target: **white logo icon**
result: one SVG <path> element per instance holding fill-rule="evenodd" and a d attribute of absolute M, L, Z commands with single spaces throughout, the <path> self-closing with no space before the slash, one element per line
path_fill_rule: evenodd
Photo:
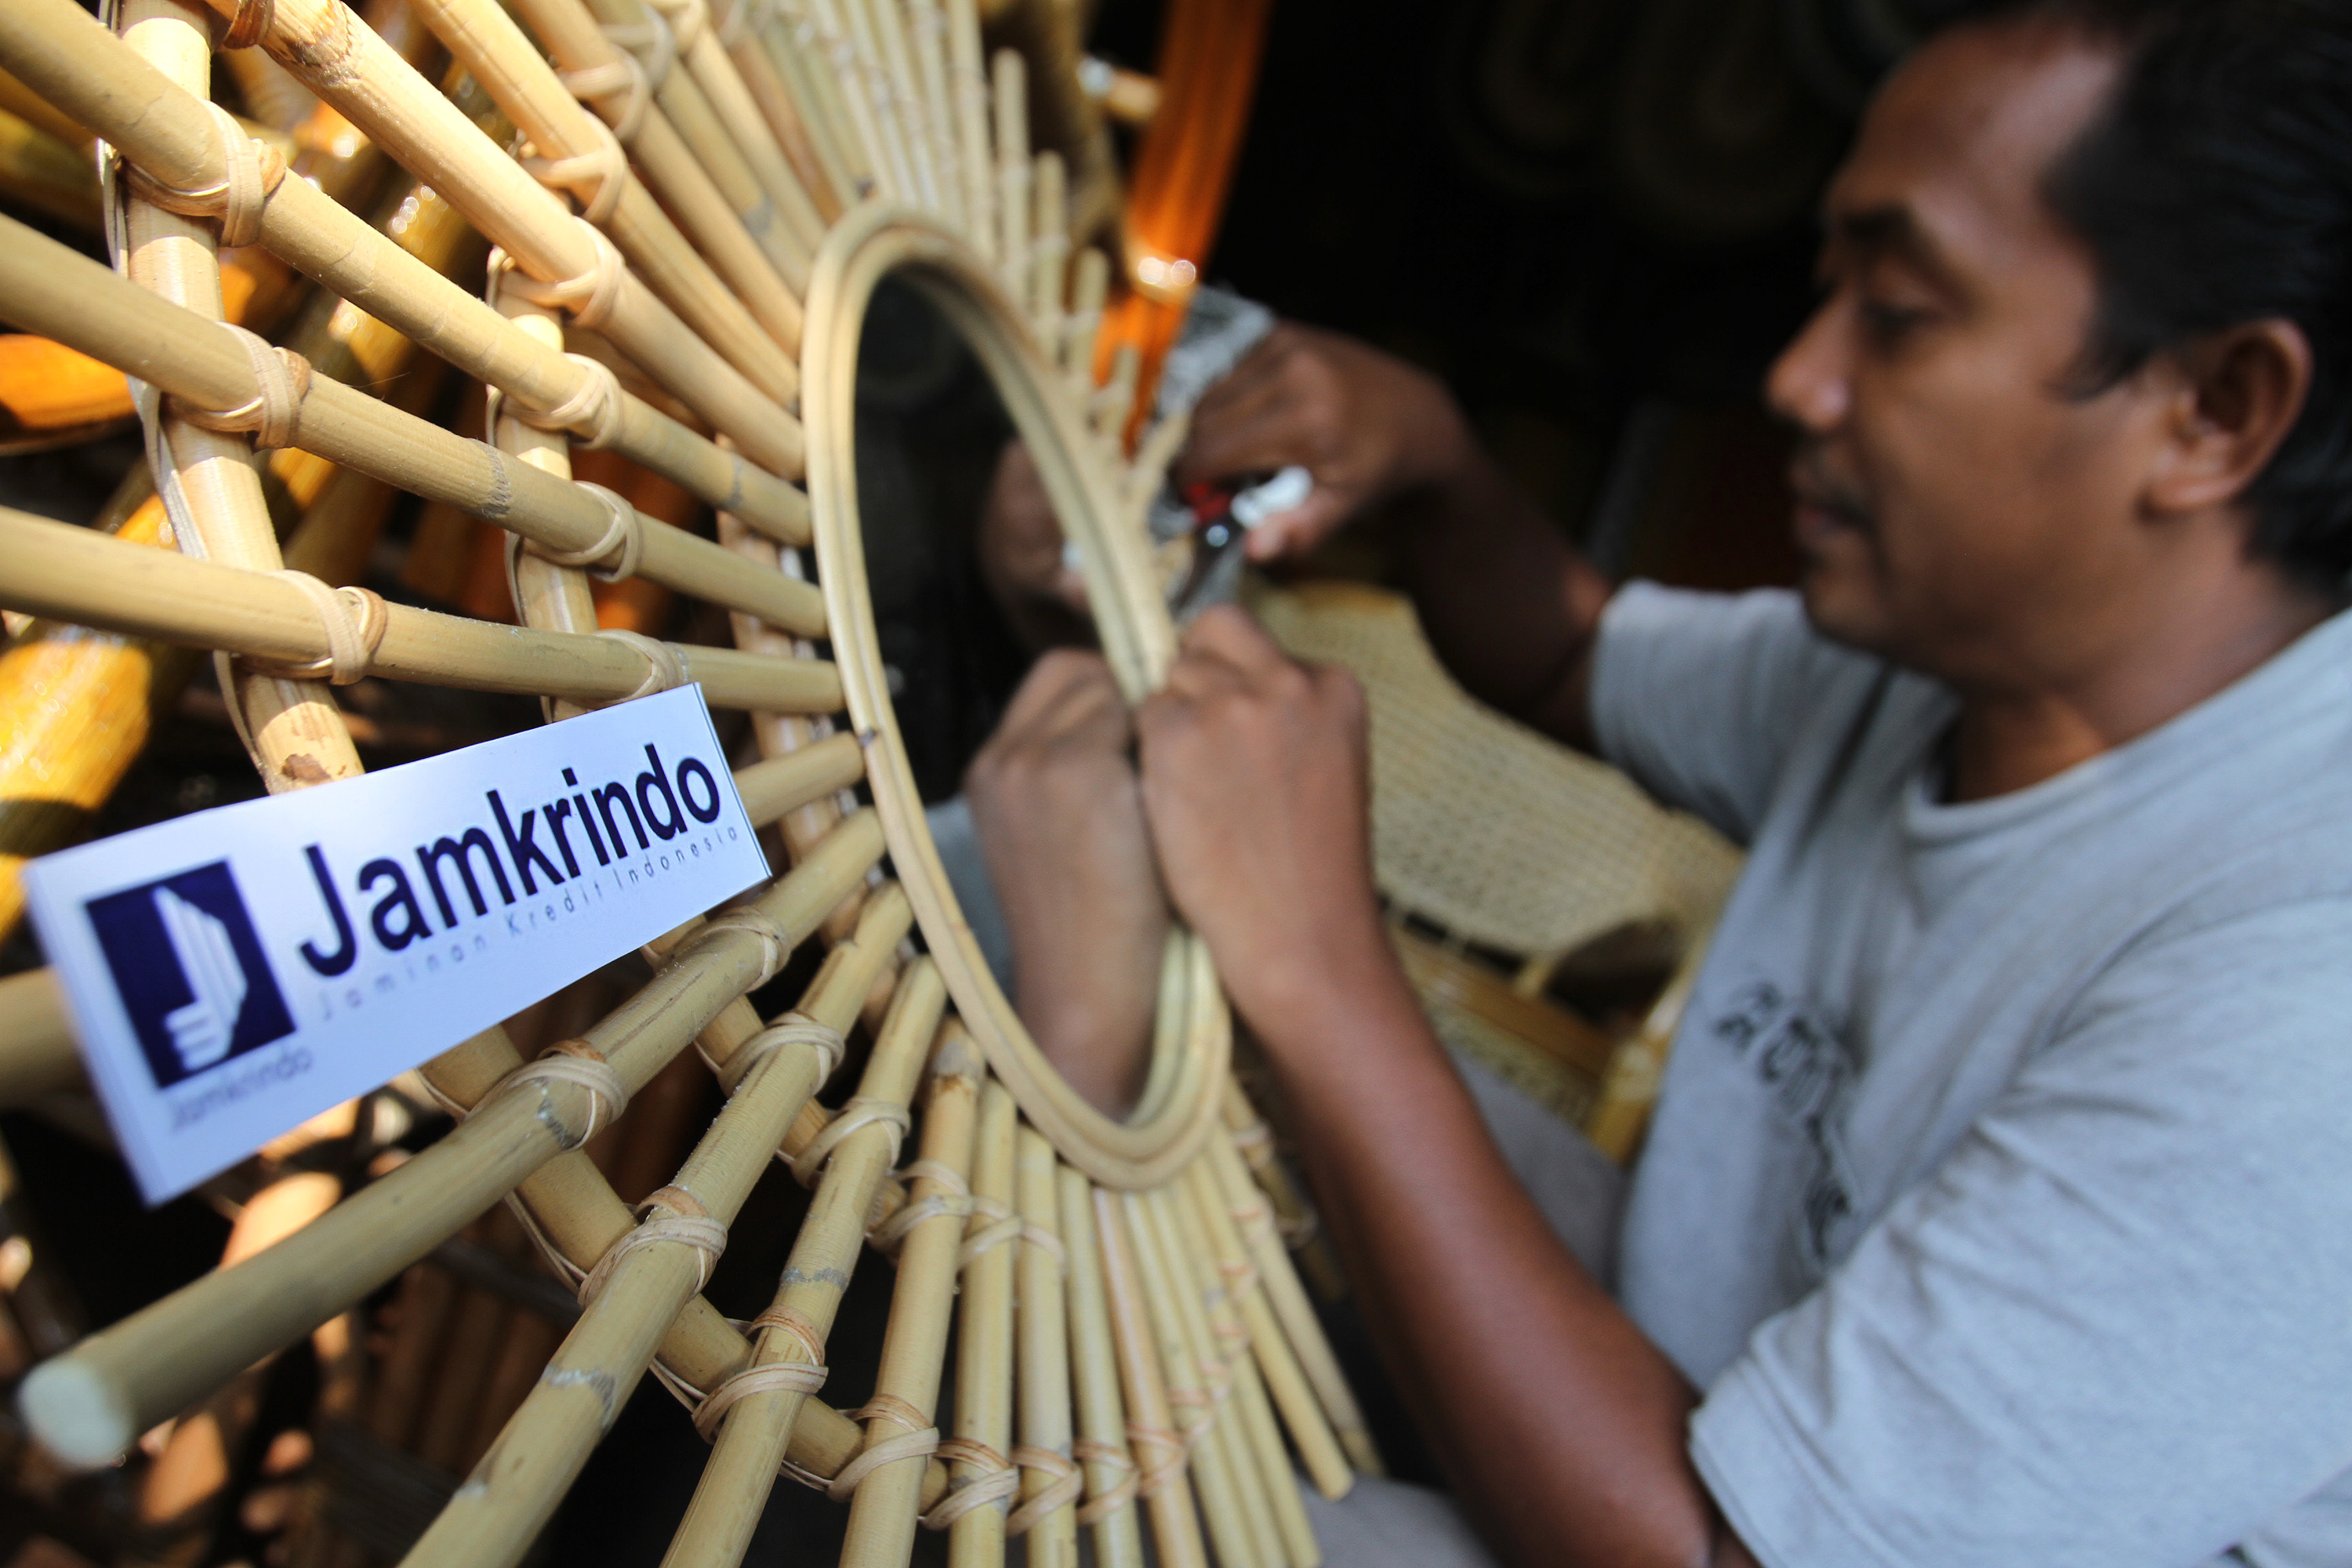
<path fill-rule="evenodd" d="M 163 886 L 153 892 L 154 905 L 194 999 L 166 1015 L 164 1021 L 185 1069 L 192 1072 L 212 1065 L 226 1056 L 249 984 L 238 961 L 227 926 L 223 921 Z"/>

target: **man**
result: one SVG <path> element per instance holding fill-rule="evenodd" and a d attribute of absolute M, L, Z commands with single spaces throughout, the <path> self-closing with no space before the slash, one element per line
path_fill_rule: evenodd
<path fill-rule="evenodd" d="M 1474 694 L 1615 763 L 1751 848 L 1693 999 L 1624 1214 L 1614 1293 L 1556 1242 L 1423 1021 L 1383 939 L 1368 868 L 1362 702 L 1344 675 L 1298 668 L 1231 611 L 1198 622 L 1164 691 L 1139 712 L 1142 802 L 1170 896 L 1213 950 L 1234 1003 L 1279 1071 L 1330 1230 L 1467 1516 L 1505 1560 L 1523 1563 L 2319 1564 L 2352 1563 L 2352 617 L 2340 617 L 2352 550 L 2352 26 L 2345 6 L 2276 0 L 2051 0 L 1994 7 L 1942 31 L 1885 84 L 1826 201 L 1822 306 L 1770 373 L 1769 400 L 1794 426 L 1802 595 L 1612 592 L 1496 473 L 1435 385 L 1360 346 L 1290 329 L 1204 405 L 1182 479 L 1308 464 L 1318 491 L 1255 546 L 1293 552 L 1375 503 L 1410 508 L 1407 572 L 1432 641 Z M 1082 689 L 1089 679 L 1065 658 L 1038 680 Z"/>

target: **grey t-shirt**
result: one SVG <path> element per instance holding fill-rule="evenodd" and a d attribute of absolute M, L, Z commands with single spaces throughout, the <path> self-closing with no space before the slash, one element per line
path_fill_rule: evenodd
<path fill-rule="evenodd" d="M 2352 1564 L 2352 611 L 2327 623 L 2231 688 L 2146 736 L 2025 791 L 1959 805 L 1937 804 L 1938 750 L 1957 705 L 1948 689 L 1813 635 L 1792 595 L 1703 595 L 1634 584 L 1608 608 L 1596 657 L 1594 715 L 1605 754 L 1666 802 L 1693 810 L 1751 849 L 1676 1042 L 1620 1237 L 1619 1295 L 1635 1320 L 1706 1394 L 1690 1426 L 1693 1458 L 1728 1520 L 1767 1564 L 2122 1565 Z"/>

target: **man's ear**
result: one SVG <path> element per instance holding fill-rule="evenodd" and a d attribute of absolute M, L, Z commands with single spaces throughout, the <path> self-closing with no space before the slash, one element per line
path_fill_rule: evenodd
<path fill-rule="evenodd" d="M 2166 447 L 2150 488 L 2149 500 L 2160 512 L 2184 513 L 2229 505 L 2250 488 L 2288 435 L 2304 407 L 2313 374 L 2313 352 L 2302 330 L 2291 321 L 2273 318 L 2243 324 L 2210 335 L 2175 356 L 2172 368 L 2179 380 Z"/>

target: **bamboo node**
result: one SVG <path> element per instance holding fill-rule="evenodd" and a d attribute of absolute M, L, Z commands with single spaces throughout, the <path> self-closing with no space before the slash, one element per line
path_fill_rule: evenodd
<path fill-rule="evenodd" d="M 728 1235 L 725 1225 L 710 1216 L 700 1202 L 684 1189 L 667 1184 L 637 1207 L 641 1222 L 609 1247 L 580 1284 L 577 1294 L 584 1308 L 594 1304 L 624 1260 L 635 1250 L 656 1245 L 671 1244 L 693 1247 L 698 1258 L 697 1294 L 700 1292 L 726 1246 Z"/>
<path fill-rule="evenodd" d="M 822 1367 L 825 1360 L 824 1334 L 817 1325 L 804 1315 L 787 1306 L 772 1305 L 743 1327 L 747 1336 L 761 1329 L 772 1329 L 793 1339 L 805 1352 L 810 1364 Z"/>
<path fill-rule="evenodd" d="M 299 664 L 279 664 L 247 658 L 242 661 L 249 670 L 297 679 L 327 679 L 338 686 L 350 686 L 366 676 L 388 626 L 388 609 L 381 595 L 359 586 L 332 587 L 310 574 L 282 568 L 266 574 L 291 583 L 307 596 L 317 612 L 330 648 L 325 658 Z"/>
<path fill-rule="evenodd" d="M 293 445 L 302 405 L 311 384 L 311 369 L 306 358 L 289 350 L 274 347 L 257 335 L 237 326 L 219 322 L 220 330 L 232 333 L 247 356 L 256 379 L 256 394 L 242 404 L 226 410 L 205 409 L 176 396 L 170 399 L 173 413 L 188 423 L 211 431 L 233 434 L 252 433 L 256 448 L 275 449 Z"/>
<path fill-rule="evenodd" d="M 219 244 L 226 248 L 253 244 L 259 238 L 265 204 L 288 172 L 278 151 L 247 135 L 233 116 L 215 103 L 206 102 L 216 130 L 225 165 L 223 178 L 213 185 L 193 190 L 167 185 L 134 163 L 124 163 L 126 181 L 133 196 L 180 216 L 217 219 L 220 226 Z M 257 10 L 267 16 L 269 0 L 263 0 Z M 241 6 L 238 20 L 242 22 L 247 11 Z"/>
<path fill-rule="evenodd" d="M 625 1082 L 593 1047 L 576 1038 L 551 1046 L 540 1058 L 512 1071 L 504 1081 L 508 1086 L 563 1083 L 586 1090 L 590 1098 L 590 1112 L 585 1128 L 575 1135 L 562 1128 L 564 1150 L 576 1149 L 589 1141 L 602 1122 L 618 1117 L 626 1108 L 630 1095 Z"/>
<path fill-rule="evenodd" d="M 846 1138 L 869 1126 L 884 1127 L 889 1142 L 887 1163 L 894 1163 L 911 1122 L 905 1106 L 893 1101 L 855 1095 L 814 1139 L 790 1163 L 793 1176 L 804 1186 L 814 1186 L 832 1152 Z"/>
<path fill-rule="evenodd" d="M 1008 1518 L 1004 1531 L 1009 1538 L 1024 1534 L 1044 1518 L 1077 1501 L 1084 1490 L 1084 1479 L 1070 1458 L 1051 1449 L 1024 1445 L 1014 1447 L 1012 1461 L 1022 1469 L 1035 1471 L 1048 1479 L 1050 1485 L 1025 1500 Z"/>
<path fill-rule="evenodd" d="M 1116 1510 L 1131 1505 L 1139 1496 L 1139 1482 L 1135 1464 L 1126 1452 L 1115 1445 L 1082 1438 L 1073 1447 L 1074 1457 L 1087 1465 L 1109 1468 L 1119 1474 L 1118 1481 L 1093 1492 L 1076 1511 L 1076 1522 L 1082 1526 L 1091 1526 Z"/>
<path fill-rule="evenodd" d="M 591 545 L 578 550 L 561 550 L 536 540 L 526 540 L 522 547 L 530 553 L 559 566 L 587 569 L 603 581 L 619 581 L 635 575 L 640 564 L 643 547 L 643 531 L 639 515 L 626 500 L 607 487 L 586 480 L 576 480 L 572 483 L 600 503 L 607 512 L 606 531 Z"/>
<path fill-rule="evenodd" d="M 568 309 L 577 325 L 593 331 L 604 321 L 616 300 L 625 273 L 625 261 L 601 232 L 583 219 L 575 219 L 594 247 L 595 261 L 587 272 L 559 281 L 546 281 L 518 271 L 515 261 L 500 247 L 493 247 L 488 262 L 492 299 L 499 289 L 509 289 L 519 298 L 546 309 Z"/>
<path fill-rule="evenodd" d="M 827 1375 L 826 1367 L 795 1363 L 774 1363 L 749 1367 L 722 1382 L 691 1415 L 695 1428 L 706 1442 L 713 1441 L 727 1412 L 736 1403 L 757 1394 L 777 1393 L 815 1394 L 824 1387 Z"/>
<path fill-rule="evenodd" d="M 943 1531 L 966 1514 L 990 1505 L 1007 1506 L 1020 1486 L 1020 1477 L 1011 1462 L 982 1441 L 961 1436 L 938 1443 L 936 1452 L 943 1458 L 976 1473 L 950 1479 L 950 1490 L 920 1521 L 924 1527 Z"/>
<path fill-rule="evenodd" d="M 723 1091 L 731 1096 L 754 1067 L 785 1045 L 803 1046 L 816 1052 L 821 1059 L 817 1080 L 821 1085 L 834 1074 L 845 1052 L 845 1042 L 841 1033 L 804 1014 L 791 1011 L 744 1042 L 717 1070 Z"/>
<path fill-rule="evenodd" d="M 583 119 L 596 142 L 590 152 L 552 158 L 539 155 L 535 148 L 527 148 L 518 161 L 542 186 L 567 192 L 582 204 L 582 216 L 589 224 L 600 226 L 609 220 L 617 206 L 629 174 L 626 154 L 619 136 L 600 119 Z"/>
<path fill-rule="evenodd" d="M 593 635 L 631 647 L 648 660 L 647 673 L 637 688 L 607 707 L 674 689 L 688 681 L 679 652 L 669 645 L 635 632 L 623 629 L 604 629 Z"/>
<path fill-rule="evenodd" d="M 973 1222 L 989 1222 L 966 1238 L 959 1252 L 957 1267 L 960 1273 L 990 1250 L 1019 1237 L 1023 1229 L 1022 1221 L 1001 1201 L 982 1194 L 971 1199 Z"/>

